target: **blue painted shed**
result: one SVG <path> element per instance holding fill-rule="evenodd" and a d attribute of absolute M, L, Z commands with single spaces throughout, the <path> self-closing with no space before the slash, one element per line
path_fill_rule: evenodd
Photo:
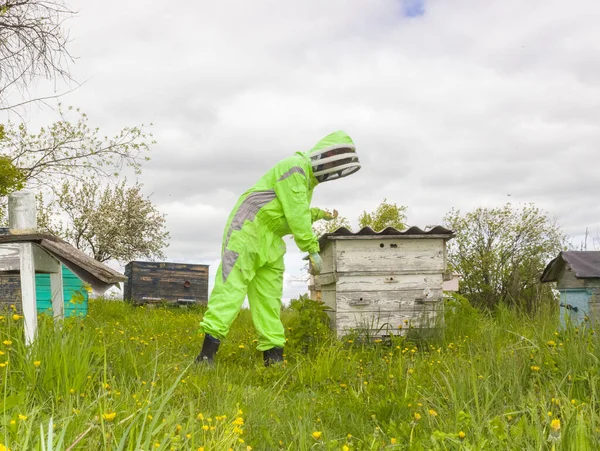
<path fill-rule="evenodd" d="M 541 277 L 541 282 L 556 282 L 560 295 L 561 324 L 565 324 L 568 317 L 573 324 L 578 324 L 588 319 L 596 322 L 600 320 L 600 251 L 563 251 L 547 265 Z"/>
<path fill-rule="evenodd" d="M 88 307 L 88 292 L 83 282 L 70 270 L 64 265 L 62 265 L 63 290 L 64 296 L 64 316 L 66 317 L 87 315 Z M 36 304 L 38 313 L 47 313 L 52 315 L 51 293 L 50 286 L 50 274 L 36 274 Z"/>

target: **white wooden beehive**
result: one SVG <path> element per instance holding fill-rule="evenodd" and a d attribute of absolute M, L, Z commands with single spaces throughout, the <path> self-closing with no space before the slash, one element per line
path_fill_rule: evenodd
<path fill-rule="evenodd" d="M 356 329 L 374 336 L 383 336 L 404 334 L 412 328 L 428 329 L 439 327 L 441 318 L 438 318 L 443 294 L 442 285 L 447 272 L 446 241 L 454 236 L 453 232 L 439 226 L 426 232 L 416 227 L 401 231 L 392 228 L 376 233 L 367 227 L 354 234 L 343 228 L 332 234 L 326 234 L 320 239 L 323 264 L 322 273 L 315 278 L 314 288 L 319 291 L 321 300 L 330 308 L 331 323 L 339 337 Z"/>

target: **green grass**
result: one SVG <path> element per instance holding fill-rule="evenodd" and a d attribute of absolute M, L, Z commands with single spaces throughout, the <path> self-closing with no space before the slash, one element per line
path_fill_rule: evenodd
<path fill-rule="evenodd" d="M 599 398 L 600 342 L 588 326 L 559 331 L 557 319 L 548 313 L 532 319 L 503 308 L 494 317 L 482 315 L 464 303 L 454 302 L 446 308 L 446 335 L 433 341 L 412 343 L 401 338 L 391 343 L 362 343 L 357 337 L 336 340 L 314 325 L 319 334 L 310 337 L 306 316 L 299 322 L 297 311 L 287 310 L 283 314 L 292 345 L 286 351 L 287 364 L 264 369 L 261 354 L 256 351 L 250 313 L 243 310 L 218 355 L 218 364 L 211 368 L 191 364 L 203 341 L 197 332 L 201 310 L 133 307 L 122 303 L 90 301 L 89 315 L 84 319 L 66 319 L 61 330 L 41 316 L 38 341 L 29 349 L 23 345 L 22 319 L 13 320 L 11 312 L 1 313 L 0 328 L 0 444 L 12 450 L 248 450 L 405 450 L 597 450 L 600 429 Z M 560 420 L 560 429 L 552 430 L 552 420 Z"/>

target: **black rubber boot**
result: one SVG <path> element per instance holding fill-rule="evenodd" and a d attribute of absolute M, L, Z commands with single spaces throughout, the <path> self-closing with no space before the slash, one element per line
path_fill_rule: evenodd
<path fill-rule="evenodd" d="M 210 364 L 214 363 L 214 357 L 218 349 L 221 341 L 215 338 L 210 335 L 206 334 L 204 340 L 201 352 L 195 359 L 195 363 L 201 363 L 205 362 Z"/>
<path fill-rule="evenodd" d="M 284 350 L 285 349 L 276 347 L 265 351 L 263 351 L 264 365 L 269 366 L 274 363 L 284 362 L 283 354 Z"/>

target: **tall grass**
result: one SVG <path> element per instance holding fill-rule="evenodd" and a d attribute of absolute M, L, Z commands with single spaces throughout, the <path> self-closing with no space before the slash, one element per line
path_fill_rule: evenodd
<path fill-rule="evenodd" d="M 23 344 L 22 318 L 13 319 L 13 312 L 0 313 L 0 435 L 0 450 L 184 450 L 403 450 L 598 450 L 600 419 L 598 404 L 600 344 L 588 324 L 559 331 L 557 317 L 545 311 L 533 319 L 505 308 L 492 315 L 483 315 L 459 299 L 447 304 L 444 337 L 414 343 L 400 337 L 387 343 L 365 342 L 352 337 L 339 340 L 322 333 L 309 341 L 298 339 L 298 311 L 286 310 L 283 316 L 291 343 L 284 365 L 263 368 L 249 313 L 243 310 L 218 355 L 218 362 L 213 368 L 191 364 L 203 341 L 197 330 L 202 310 L 135 307 L 122 303 L 91 301 L 89 315 L 84 319 L 68 319 L 58 328 L 47 317 L 40 317 L 39 339 L 28 349 Z"/>

